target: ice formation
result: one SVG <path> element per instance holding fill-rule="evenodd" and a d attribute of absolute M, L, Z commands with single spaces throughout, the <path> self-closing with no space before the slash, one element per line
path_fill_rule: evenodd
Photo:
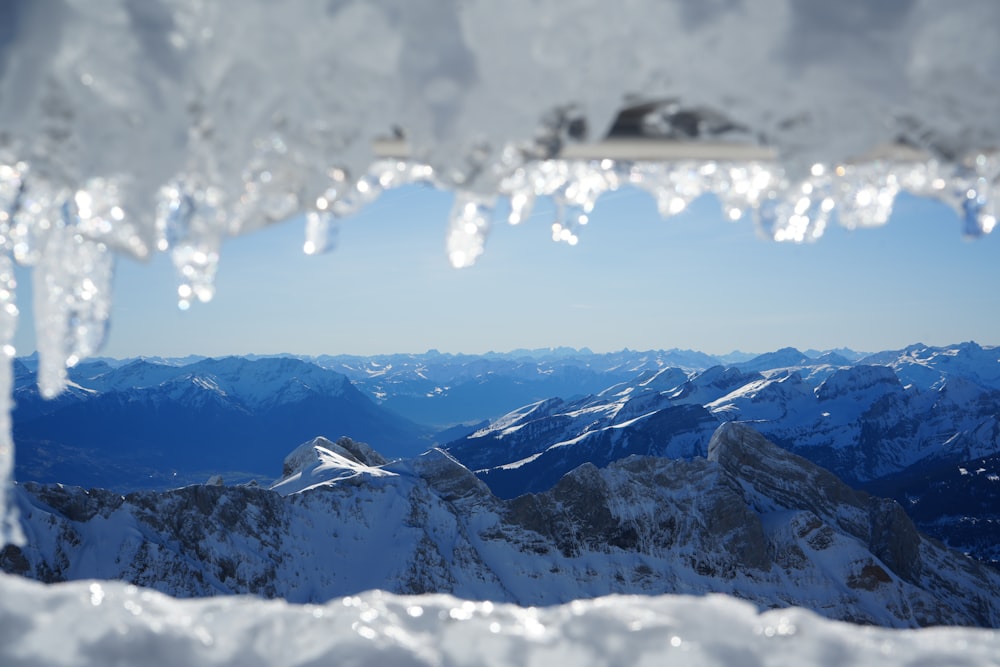
<path fill-rule="evenodd" d="M 0 663 L 20 666 L 159 665 L 479 665 L 490 666 L 570 664 L 579 666 L 684 664 L 703 667 L 740 665 L 893 666 L 914 665 L 995 665 L 1000 646 L 996 631 L 962 628 L 935 628 L 913 631 L 864 628 L 827 620 L 799 608 L 760 613 L 751 604 L 724 596 L 609 597 L 546 608 L 523 608 L 512 605 L 464 601 L 446 595 L 398 596 L 375 591 L 318 605 L 298 605 L 240 597 L 180 600 L 115 582 L 78 582 L 48 586 L 6 577 L 0 609 L 4 632 L 0 648 Z"/>
<path fill-rule="evenodd" d="M 1000 23 L 1000 6 L 990 0 L 965 0 L 954 6 L 928 0 L 838 3 L 761 2 L 549 1 L 436 0 L 432 2 L 323 0 L 208 2 L 203 0 L 11 1 L 0 7 L 0 347 L 8 364 L 17 312 L 12 262 L 34 267 L 41 392 L 55 396 L 66 383 L 66 368 L 99 347 L 106 329 L 115 252 L 141 258 L 168 251 L 179 272 L 178 304 L 211 300 L 222 240 L 305 212 L 307 254 L 330 249 L 338 221 L 391 187 L 420 180 L 457 191 L 446 239 L 447 256 L 456 268 L 474 264 L 496 219 L 523 221 L 538 196 L 551 196 L 561 214 L 551 224 L 553 240 L 576 244 L 601 194 L 630 183 L 651 193 L 666 218 L 705 193 L 713 193 L 729 219 L 751 218 L 767 238 L 796 241 L 817 239 L 832 219 L 850 228 L 885 224 L 901 189 L 951 203 L 969 236 L 990 233 L 997 222 L 992 192 L 1000 174 L 1000 91 L 1000 48 L 992 29 Z M 0 487 L 6 488 L 11 466 L 11 439 L 0 435 Z M 0 414 L 7 415 L 7 381 L 0 383 Z M 15 537 L 7 523 L 0 542 Z"/>
<path fill-rule="evenodd" d="M 422 180 L 456 190 L 446 254 L 456 267 L 474 263 L 496 218 L 520 223 L 538 196 L 552 196 L 562 215 L 552 223 L 553 239 L 575 244 L 602 192 L 630 183 L 650 191 L 667 217 L 704 193 L 715 193 L 729 219 L 753 218 L 764 235 L 779 240 L 815 240 L 832 220 L 852 228 L 884 224 L 899 190 L 937 197 L 953 205 L 968 235 L 988 234 L 997 223 L 993 194 L 1000 172 L 1000 87 L 999 4 L 991 0 L 850 2 L 591 0 L 429 0 L 314 0 L 215 2 L 203 0 L 8 0 L 0 6 L 0 487 L 8 489 L 12 457 L 9 417 L 13 333 L 17 317 L 13 264 L 34 267 L 41 392 L 54 396 L 65 384 L 66 368 L 100 346 L 107 323 L 115 252 L 142 258 L 154 251 L 169 252 L 179 271 L 179 306 L 211 299 L 222 240 L 305 212 L 307 254 L 329 249 L 337 222 L 390 186 Z M 19 539 L 17 523 L 0 502 L 0 543 Z"/>

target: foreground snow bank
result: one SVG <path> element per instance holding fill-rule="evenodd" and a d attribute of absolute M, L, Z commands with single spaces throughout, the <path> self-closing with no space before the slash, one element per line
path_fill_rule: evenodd
<path fill-rule="evenodd" d="M 995 665 L 1000 651 L 1000 635 L 992 631 L 953 628 L 895 631 L 832 622 L 800 609 L 760 613 L 747 603 L 723 596 L 609 597 L 540 609 L 470 602 L 443 595 L 404 597 L 375 591 L 317 606 L 300 606 L 243 597 L 180 600 L 115 582 L 81 582 L 48 586 L 4 575 L 0 580 L 0 664 L 8 667 L 98 665 L 310 665 L 553 665 L 660 665 L 673 657 L 687 665 L 899 665 L 930 664 Z"/>

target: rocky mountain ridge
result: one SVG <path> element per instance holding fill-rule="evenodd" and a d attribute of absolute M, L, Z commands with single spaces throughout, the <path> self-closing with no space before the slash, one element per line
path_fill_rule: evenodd
<path fill-rule="evenodd" d="M 371 450 L 345 439 L 335 443 L 319 439 L 295 450 L 285 471 L 286 494 L 256 486 L 195 485 L 166 492 L 139 492 L 127 495 L 59 486 L 23 484 L 16 493 L 30 544 L 24 548 L 7 547 L 0 556 L 3 570 L 46 581 L 95 577 L 121 579 L 181 596 L 248 593 L 300 602 L 319 601 L 373 588 L 403 593 L 448 592 L 462 597 L 542 605 L 613 593 L 728 593 L 765 607 L 804 606 L 832 618 L 897 627 L 945 624 L 1000 626 L 1000 574 L 921 536 L 898 504 L 854 491 L 822 469 L 773 445 L 746 425 L 727 423 L 719 427 L 708 446 L 708 457 L 683 460 L 633 455 L 600 468 L 588 463 L 568 473 L 547 491 L 502 501 L 481 480 L 445 452 L 435 449 L 417 458 L 387 463 Z"/>
<path fill-rule="evenodd" d="M 853 364 L 839 368 L 821 364 L 784 368 L 714 366 L 698 373 L 673 369 L 649 371 L 590 396 L 567 401 L 549 399 L 512 412 L 445 446 L 503 497 L 544 490 L 568 470 L 588 461 L 600 466 L 627 453 L 688 458 L 704 454 L 709 432 L 721 421 L 747 422 L 779 445 L 829 469 L 853 485 L 896 498 L 919 520 L 921 529 L 985 561 L 1000 562 L 1000 391 L 983 380 L 992 377 L 991 363 L 1000 367 L 997 349 L 965 344 L 934 352 L 925 348 L 884 355 L 888 365 Z M 796 350 L 783 350 L 764 358 L 777 363 L 801 360 Z M 701 416 L 684 426 L 667 416 L 683 408 Z M 923 374 L 926 384 L 904 383 L 899 373 Z"/>

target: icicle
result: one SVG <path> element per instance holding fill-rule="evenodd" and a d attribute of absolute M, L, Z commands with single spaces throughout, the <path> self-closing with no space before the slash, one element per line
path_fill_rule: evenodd
<path fill-rule="evenodd" d="M 558 208 L 559 218 L 552 226 L 553 240 L 566 242 L 572 245 L 577 245 L 579 230 L 589 223 L 590 216 L 600 196 L 605 192 L 616 189 L 620 186 L 620 180 L 614 168 L 614 162 L 610 160 L 588 162 L 578 161 L 564 163 L 563 176 L 563 183 L 552 192 L 552 196 Z"/>
<path fill-rule="evenodd" d="M 232 236 L 251 231 L 269 223 L 285 220 L 302 209 L 299 191 L 309 169 L 301 163 L 298 155 L 291 153 L 288 145 L 280 134 L 275 133 L 266 138 L 254 141 L 255 154 L 242 174 L 244 190 L 236 202 L 228 222 L 228 234 Z"/>
<path fill-rule="evenodd" d="M 315 201 L 315 209 L 306 214 L 304 252 L 311 255 L 331 251 L 336 244 L 339 220 L 355 213 L 365 205 L 373 201 L 386 190 L 414 183 L 431 183 L 434 169 L 424 164 L 394 159 L 385 159 L 374 162 L 364 176 L 351 186 L 346 170 L 335 168 L 328 171 L 332 183 Z"/>
<path fill-rule="evenodd" d="M 310 255 L 328 252 L 335 247 L 338 233 L 337 221 L 339 217 L 332 212 L 338 199 L 345 190 L 346 172 L 340 169 L 334 169 L 329 172 L 332 183 L 315 201 L 315 209 L 306 214 L 305 237 L 303 252 Z"/>
<path fill-rule="evenodd" d="M 23 175 L 27 168 L 23 165 L 0 165 L 0 548 L 7 544 L 23 544 L 24 540 L 13 499 L 14 445 L 12 435 L 10 413 L 12 406 L 12 365 L 15 351 L 12 345 L 17 326 L 18 310 L 16 303 L 16 284 L 12 259 L 13 239 L 11 233 L 13 219 L 23 188 Z"/>
<path fill-rule="evenodd" d="M 630 175 L 630 182 L 644 189 L 654 196 L 661 217 L 668 218 L 683 212 L 692 201 L 712 189 L 713 182 L 717 175 L 717 165 L 713 163 L 696 163 L 692 162 L 672 163 L 637 163 L 633 168 Z"/>
<path fill-rule="evenodd" d="M 891 215 L 895 199 L 900 189 L 900 184 L 895 174 L 885 169 L 886 166 L 876 163 L 856 165 L 843 165 L 836 168 L 836 192 L 838 201 L 837 210 L 840 224 L 849 229 L 880 226 L 885 224 Z"/>
<path fill-rule="evenodd" d="M 537 196 L 541 192 L 540 187 L 531 167 L 537 166 L 537 162 L 533 165 L 528 164 L 525 151 L 522 147 L 508 143 L 501 152 L 498 163 L 494 165 L 494 173 L 499 175 L 498 184 L 498 193 L 508 199 L 509 210 L 507 216 L 507 222 L 512 225 L 517 225 L 523 222 L 532 212 Z"/>
<path fill-rule="evenodd" d="M 534 192 L 527 190 L 520 190 L 509 196 L 510 204 L 510 211 L 508 215 L 508 223 L 512 225 L 517 225 L 524 221 L 530 214 L 534 206 L 536 198 Z"/>
<path fill-rule="evenodd" d="M 717 178 L 713 186 L 713 190 L 720 202 L 725 218 L 731 221 L 737 221 L 746 217 L 749 211 L 757 209 L 766 193 L 780 183 L 782 176 L 780 170 L 774 166 L 753 162 L 753 163 L 720 165 Z"/>
<path fill-rule="evenodd" d="M 306 216 L 305 239 L 303 251 L 310 255 L 328 252 L 335 247 L 338 230 L 336 217 L 324 210 L 322 211 L 311 211 Z"/>
<path fill-rule="evenodd" d="M 492 201 L 485 200 L 469 193 L 457 192 L 451 214 L 447 242 L 448 257 L 453 267 L 460 268 L 472 266 L 484 250 L 485 242 L 489 232 L 493 209 Z"/>
<path fill-rule="evenodd" d="M 967 236 L 976 237 L 991 233 L 996 226 L 997 217 L 993 191 L 1000 186 L 1000 154 L 994 152 L 992 155 L 980 154 L 974 158 L 974 169 L 967 179 L 960 181 L 960 197 L 964 232 Z"/>
<path fill-rule="evenodd" d="M 776 188 L 768 192 L 758 208 L 758 224 L 763 233 L 776 241 L 791 241 L 795 242 L 814 241 L 821 237 L 825 230 L 836 204 L 831 194 L 831 182 L 828 171 L 820 165 L 814 165 L 810 178 L 805 179 L 796 184 L 783 183 Z"/>
<path fill-rule="evenodd" d="M 41 394 L 48 399 L 57 395 L 66 387 L 67 369 L 98 350 L 106 335 L 110 308 L 110 297 L 113 274 L 113 258 L 106 245 L 85 238 L 69 225 L 52 230 L 41 258 L 35 266 L 33 273 L 36 340 L 39 356 L 38 384 Z"/>
<path fill-rule="evenodd" d="M 28 168 L 25 163 L 9 164 L 0 164 L 0 226 L 3 230 L 4 240 L 0 244 L 7 248 L 9 240 L 8 233 L 14 214 L 20 205 L 20 201 L 24 186 L 24 179 Z"/>
<path fill-rule="evenodd" d="M 157 210 L 156 226 L 158 239 L 157 246 L 160 251 L 169 251 L 180 278 L 178 289 L 178 308 L 186 311 L 195 297 L 202 302 L 209 302 L 214 295 L 214 282 L 219 260 L 219 252 L 226 229 L 225 217 L 221 205 L 221 193 L 216 188 L 190 189 L 182 180 L 162 189 Z"/>
<path fill-rule="evenodd" d="M 0 549 L 7 544 L 21 545 L 25 543 L 25 538 L 22 532 L 13 495 L 14 444 L 12 436 L 11 418 L 13 383 L 13 373 L 12 368 L 15 351 L 10 344 L 16 324 L 16 308 L 11 300 L 0 309 L 0 325 L 4 342 L 0 350 Z M 12 271 L 9 257 L 4 257 L 0 263 L 7 266 L 0 270 L 4 276 L 11 276 L 4 288 L 12 293 Z M 13 308 L 15 314 L 11 315 L 8 311 Z"/>
<path fill-rule="evenodd" d="M 44 246 L 51 231 L 65 225 L 65 205 L 69 195 L 68 191 L 58 191 L 44 183 L 36 180 L 31 185 L 23 187 L 18 206 L 12 216 L 12 224 L 10 228 L 10 238 L 14 260 L 25 267 L 34 265 L 42 258 Z"/>
<path fill-rule="evenodd" d="M 112 249 L 126 253 L 139 259 L 143 259 L 149 256 L 150 250 L 140 234 L 138 228 L 128 220 L 121 203 L 121 188 L 119 179 L 94 178 L 87 181 L 82 188 L 75 192 L 70 203 L 70 221 L 86 238 L 104 243 Z"/>

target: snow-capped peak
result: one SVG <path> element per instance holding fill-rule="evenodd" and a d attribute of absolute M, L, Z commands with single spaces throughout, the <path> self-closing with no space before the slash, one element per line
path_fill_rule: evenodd
<path fill-rule="evenodd" d="M 318 437 L 299 446 L 284 459 L 283 478 L 270 488 L 282 495 L 289 495 L 332 483 L 360 475 L 368 475 L 374 477 L 395 475 L 381 467 L 386 461 L 365 446 L 373 456 L 366 462 L 364 456 L 359 456 L 358 443 L 350 442 L 350 446 L 342 440 L 334 443 L 323 437 Z M 375 465 L 368 464 L 375 461 Z"/>

